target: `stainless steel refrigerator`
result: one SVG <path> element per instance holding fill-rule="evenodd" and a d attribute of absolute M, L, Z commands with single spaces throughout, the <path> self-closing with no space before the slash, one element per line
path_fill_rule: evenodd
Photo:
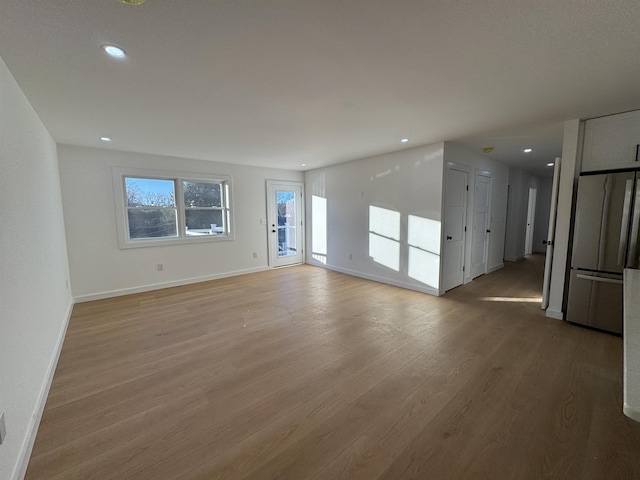
<path fill-rule="evenodd" d="M 579 179 L 574 228 L 574 234 L 567 311 L 567 320 L 576 323 L 616 333 L 622 333 L 623 311 L 623 268 L 638 268 L 639 262 L 638 239 L 640 224 L 640 172 L 634 170 L 601 173 L 582 173 Z"/>

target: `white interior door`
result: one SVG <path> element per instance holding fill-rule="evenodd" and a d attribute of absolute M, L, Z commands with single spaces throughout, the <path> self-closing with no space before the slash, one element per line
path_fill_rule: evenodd
<path fill-rule="evenodd" d="M 531 255 L 533 250 L 533 236 L 534 230 L 535 212 L 537 189 L 533 188 L 529 188 L 528 208 L 527 215 L 527 223 L 525 235 L 525 255 Z"/>
<path fill-rule="evenodd" d="M 475 179 L 475 185 L 473 211 L 473 223 L 471 253 L 471 277 L 475 278 L 487 272 L 487 265 L 488 247 L 490 235 L 490 211 L 492 188 L 492 177 L 488 175 L 477 173 Z"/>
<path fill-rule="evenodd" d="M 445 187 L 445 207 L 443 259 L 443 290 L 448 290 L 462 284 L 464 280 L 465 242 L 468 172 L 449 167 L 447 171 Z"/>
<path fill-rule="evenodd" d="M 268 231 L 269 257 L 269 263 L 271 267 L 278 267 L 302 263 L 304 259 L 303 252 L 304 243 L 303 202 L 303 184 L 298 182 L 276 181 L 267 181 Z"/>
<path fill-rule="evenodd" d="M 550 211 L 548 231 L 546 247 L 545 266 L 543 285 L 543 299 L 541 305 L 541 309 L 545 310 L 549 307 L 550 284 L 552 269 L 553 247 L 555 236 L 556 219 L 559 185 L 559 180 L 561 165 L 561 157 L 556 157 L 555 161 Z"/>

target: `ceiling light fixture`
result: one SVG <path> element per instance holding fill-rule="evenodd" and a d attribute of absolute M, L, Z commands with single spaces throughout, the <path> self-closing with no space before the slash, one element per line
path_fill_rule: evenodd
<path fill-rule="evenodd" d="M 104 142 L 111 142 L 111 138 L 110 137 L 102 136 L 101 138 L 100 136 L 100 140 Z"/>
<path fill-rule="evenodd" d="M 144 3 L 145 0 L 117 0 L 118 2 L 123 3 L 129 5 L 139 5 L 143 3 Z"/>
<path fill-rule="evenodd" d="M 113 45 L 102 45 L 103 50 L 109 55 L 112 57 L 117 58 L 124 58 L 126 55 L 123 49 Z"/>
<path fill-rule="evenodd" d="M 492 153 L 493 149 L 493 147 L 484 147 L 483 150 L 484 153 L 487 154 Z"/>
<path fill-rule="evenodd" d="M 549 162 L 551 163 L 547 163 L 547 167 L 552 167 L 556 164 L 553 162 Z"/>
<path fill-rule="evenodd" d="M 532 152 L 532 148 L 526 148 L 522 151 L 525 153 L 530 153 Z"/>
<path fill-rule="evenodd" d="M 301 166 L 302 167 L 306 167 L 306 163 L 302 163 Z"/>
<path fill-rule="evenodd" d="M 402 139 L 401 140 L 402 143 L 406 143 L 410 140 L 408 138 L 404 138 Z"/>

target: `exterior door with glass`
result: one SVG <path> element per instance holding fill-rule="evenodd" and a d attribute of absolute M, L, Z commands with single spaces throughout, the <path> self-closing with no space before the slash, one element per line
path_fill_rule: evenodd
<path fill-rule="evenodd" d="M 301 182 L 276 181 L 267 181 L 268 207 L 268 227 L 269 263 L 271 267 L 278 267 L 302 263 L 304 262 L 303 186 Z"/>

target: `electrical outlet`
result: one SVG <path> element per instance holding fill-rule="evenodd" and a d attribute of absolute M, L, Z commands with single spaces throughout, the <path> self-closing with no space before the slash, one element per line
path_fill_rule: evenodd
<path fill-rule="evenodd" d="M 164 269 L 164 264 L 160 263 L 158 264 L 157 265 L 157 271 L 163 271 Z"/>
<path fill-rule="evenodd" d="M 4 412 L 0 411 L 0 445 L 3 443 L 6 436 L 6 428 Z"/>

